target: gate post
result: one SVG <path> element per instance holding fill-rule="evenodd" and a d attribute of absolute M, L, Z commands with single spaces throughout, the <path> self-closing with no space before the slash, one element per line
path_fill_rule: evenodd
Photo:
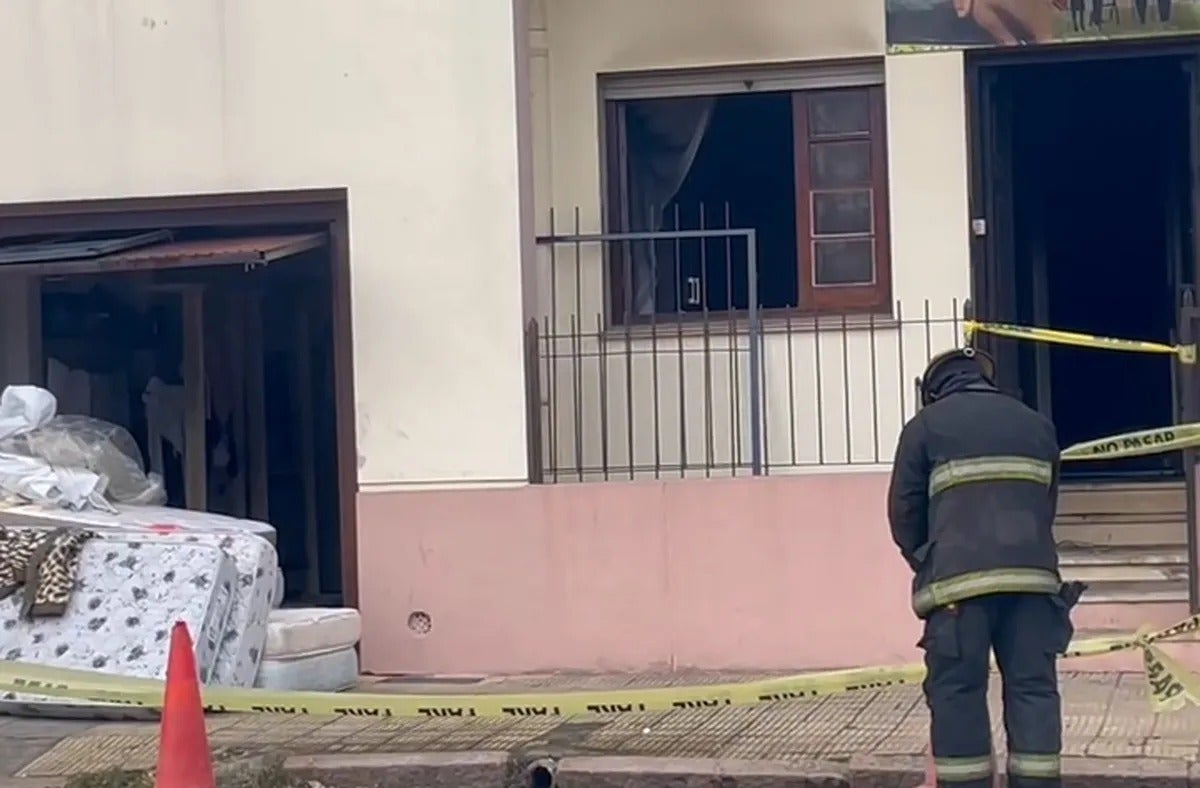
<path fill-rule="evenodd" d="M 1185 524 L 1187 541 L 1189 609 L 1192 614 L 1200 612 L 1200 525 L 1197 508 L 1197 467 L 1198 456 L 1196 448 L 1185 448 L 1183 452 L 1182 460 L 1185 477 Z M 1197 399 L 1200 389 L 1197 384 L 1197 364 L 1183 364 L 1178 358 L 1175 362 L 1179 371 L 1179 422 L 1184 424 L 1200 421 L 1200 404 Z M 1195 293 L 1191 287 L 1183 287 L 1180 294 L 1178 341 L 1182 346 L 1191 345 L 1197 341 L 1197 321 L 1200 317 L 1200 311 L 1195 302 Z"/>

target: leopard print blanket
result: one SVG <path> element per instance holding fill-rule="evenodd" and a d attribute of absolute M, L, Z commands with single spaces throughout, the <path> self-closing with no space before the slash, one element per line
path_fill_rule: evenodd
<path fill-rule="evenodd" d="M 50 531 L 37 529 L 7 529 L 0 527 L 0 600 L 5 599 L 20 589 L 24 589 L 23 601 L 20 613 L 23 619 L 64 615 L 74 587 L 79 555 L 84 543 L 96 536 L 93 532 L 75 528 L 61 528 Z"/>

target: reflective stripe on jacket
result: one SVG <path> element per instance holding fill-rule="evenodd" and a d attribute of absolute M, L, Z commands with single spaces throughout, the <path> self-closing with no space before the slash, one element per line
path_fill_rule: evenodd
<path fill-rule="evenodd" d="M 986 456 L 944 462 L 933 469 L 929 481 L 929 495 L 930 499 L 952 487 L 963 484 L 993 481 L 1028 481 L 1049 487 L 1053 479 L 1053 465 L 1043 460 L 1017 456 Z"/>
<path fill-rule="evenodd" d="M 912 607 L 918 617 L 924 617 L 937 608 L 972 598 L 996 593 L 1036 593 L 1057 594 L 1063 584 L 1056 573 L 1041 569 L 1023 568 L 1018 569 L 1001 568 L 967 573 L 933 582 L 917 590 L 912 596 Z"/>

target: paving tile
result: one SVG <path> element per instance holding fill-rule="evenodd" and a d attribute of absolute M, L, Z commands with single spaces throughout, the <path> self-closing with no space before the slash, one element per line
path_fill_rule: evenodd
<path fill-rule="evenodd" d="M 479 749 L 487 751 L 511 751 L 524 748 L 544 738 L 549 732 L 562 725 L 562 720 L 558 718 L 542 717 L 528 717 L 514 720 L 512 725 L 502 727 L 492 730 L 476 745 Z"/>
<path fill-rule="evenodd" d="M 593 721 L 603 723 L 588 734 L 582 744 L 587 747 L 606 750 L 618 748 L 628 741 L 642 734 L 645 729 L 655 730 L 659 723 L 670 717 L 670 712 L 652 712 L 650 713 L 608 716 L 607 720 L 597 719 Z"/>
<path fill-rule="evenodd" d="M 822 730 L 820 721 L 810 723 L 811 711 L 799 704 L 781 704 L 771 708 L 769 715 L 760 715 L 719 751 L 716 756 L 724 758 L 755 760 L 782 760 L 807 756 L 812 750 L 811 740 L 827 738 L 828 732 Z"/>
<path fill-rule="evenodd" d="M 848 757 L 861 753 L 875 753 L 903 723 L 914 706 L 922 701 L 910 693 L 893 690 L 879 693 L 866 704 L 852 722 L 848 723 L 834 740 L 826 743 L 822 757 Z"/>
<path fill-rule="evenodd" d="M 623 754 L 649 756 L 702 756 L 711 751 L 699 746 L 702 738 L 697 733 L 709 722 L 724 718 L 727 709 L 687 709 L 670 713 L 656 721 L 654 725 L 644 727 L 621 744 L 619 752 Z"/>
<path fill-rule="evenodd" d="M 157 741 L 155 737 L 144 735 L 108 735 L 90 736 L 86 735 L 63 740 L 51 750 L 16 772 L 16 776 L 27 777 L 60 776 L 80 771 L 101 771 L 117 769 L 134 769 L 149 768 L 154 765 L 157 754 Z"/>

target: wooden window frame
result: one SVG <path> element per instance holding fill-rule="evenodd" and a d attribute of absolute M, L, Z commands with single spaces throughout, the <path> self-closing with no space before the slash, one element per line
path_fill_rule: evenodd
<path fill-rule="evenodd" d="M 627 231 L 628 190 L 625 152 L 624 103 L 636 99 L 728 95 L 749 92 L 791 93 L 793 107 L 793 143 L 796 151 L 793 180 L 797 210 L 797 307 L 763 309 L 766 314 L 814 316 L 825 314 L 890 314 L 892 293 L 891 246 L 887 152 L 886 106 L 882 62 L 878 58 L 827 63 L 738 68 L 694 69 L 669 72 L 640 72 L 600 76 L 601 171 L 603 227 L 609 232 Z M 807 154 L 809 139 L 804 97 L 814 91 L 868 89 L 870 102 L 871 181 L 876 280 L 870 284 L 813 286 L 812 236 L 809 219 L 812 200 Z M 625 314 L 627 261 L 619 243 L 607 244 L 604 269 L 607 326 L 622 327 L 644 323 Z M 703 318 L 703 313 L 659 314 L 659 319 L 692 321 Z M 723 310 L 707 310 L 706 314 L 731 314 Z"/>
<path fill-rule="evenodd" d="M 869 130 L 864 134 L 831 135 L 815 139 L 809 130 L 808 99 L 815 91 L 797 91 L 792 93 L 794 146 L 798 275 L 798 297 L 802 311 L 811 313 L 834 312 L 846 313 L 871 312 L 889 309 L 891 301 L 891 276 L 889 206 L 887 167 L 886 107 L 883 86 L 867 87 L 869 106 Z M 870 144 L 870 168 L 869 187 L 872 201 L 873 281 L 869 283 L 837 285 L 818 285 L 815 280 L 815 241 L 820 239 L 812 229 L 813 193 L 809 151 L 813 143 L 845 141 L 864 140 Z"/>
<path fill-rule="evenodd" d="M 607 101 L 603 103 L 604 117 L 601 152 L 603 169 L 602 186 L 604 197 L 602 204 L 602 225 L 607 232 L 629 232 L 628 176 L 625 105 L 623 101 Z M 609 327 L 629 327 L 637 322 L 631 314 L 627 300 L 631 293 L 627 280 L 632 274 L 630 257 L 625 243 L 604 244 L 603 254 L 604 288 L 606 298 L 604 323 Z"/>

